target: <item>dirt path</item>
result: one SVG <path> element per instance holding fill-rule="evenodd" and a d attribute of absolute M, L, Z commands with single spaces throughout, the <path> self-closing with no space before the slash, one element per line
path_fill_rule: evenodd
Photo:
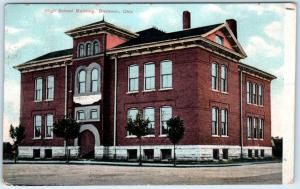
<path fill-rule="evenodd" d="M 40 164 L 36 165 L 28 164 L 7 164 L 3 165 L 3 171 L 4 181 L 9 184 L 18 185 L 142 185 L 146 184 L 155 185 L 174 185 L 172 184 L 181 185 L 219 184 L 281 184 L 282 176 L 282 168 L 281 163 L 269 163 L 265 164 L 261 164 L 226 167 L 206 167 L 184 168 L 160 167 L 141 167 L 119 166 L 93 165 L 70 165 Z"/>

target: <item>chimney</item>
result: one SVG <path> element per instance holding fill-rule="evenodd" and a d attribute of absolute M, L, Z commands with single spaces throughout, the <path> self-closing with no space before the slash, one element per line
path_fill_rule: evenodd
<path fill-rule="evenodd" d="M 229 27 L 232 31 L 235 37 L 237 38 L 237 23 L 235 19 L 227 19 L 226 21 Z"/>
<path fill-rule="evenodd" d="M 183 14 L 183 30 L 190 29 L 191 26 L 190 13 L 189 11 L 184 11 Z"/>

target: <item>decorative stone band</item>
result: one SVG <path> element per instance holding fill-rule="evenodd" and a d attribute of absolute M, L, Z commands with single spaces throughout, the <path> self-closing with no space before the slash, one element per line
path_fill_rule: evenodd
<path fill-rule="evenodd" d="M 73 99 L 74 102 L 82 105 L 87 105 L 92 104 L 99 101 L 100 99 L 101 101 L 102 95 L 100 94 L 96 94 L 94 95 L 78 96 L 74 96 Z"/>

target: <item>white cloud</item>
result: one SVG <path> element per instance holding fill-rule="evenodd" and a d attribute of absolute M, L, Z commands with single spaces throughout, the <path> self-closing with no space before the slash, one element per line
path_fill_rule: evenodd
<path fill-rule="evenodd" d="M 5 26 L 5 33 L 8 34 L 13 34 L 23 31 L 23 29 L 21 28 L 12 27 L 8 26 Z"/>
<path fill-rule="evenodd" d="M 5 52 L 9 54 L 13 54 L 14 53 L 20 49 L 25 46 L 36 42 L 36 40 L 34 40 L 34 39 L 30 37 L 25 37 L 27 38 L 24 38 L 20 40 L 15 43 L 7 42 L 5 44 Z"/>
<path fill-rule="evenodd" d="M 177 23 L 176 18 L 174 19 L 173 15 L 176 13 L 174 10 L 166 7 L 152 7 L 144 11 L 139 13 L 139 17 L 141 18 L 143 22 L 147 24 L 151 22 L 152 20 L 161 19 L 166 19 L 165 22 L 166 20 L 169 24 L 173 24 L 172 25 Z"/>
<path fill-rule="evenodd" d="M 283 28 L 281 22 L 277 21 L 274 21 L 272 22 L 264 28 L 264 31 L 266 35 L 272 39 L 276 40 L 278 41 L 283 39 Z"/>
<path fill-rule="evenodd" d="M 226 14 L 226 10 L 225 12 L 220 6 L 214 4 L 211 4 L 204 7 L 206 8 L 204 10 L 210 13 L 215 13 L 224 15 Z"/>
<path fill-rule="evenodd" d="M 270 43 L 265 41 L 262 37 L 256 36 L 251 36 L 247 46 L 245 48 L 246 53 L 250 56 L 260 55 L 264 56 L 268 58 L 273 57 L 277 57 L 281 55 L 282 51 L 283 50 L 279 47 L 275 45 L 270 44 Z"/>

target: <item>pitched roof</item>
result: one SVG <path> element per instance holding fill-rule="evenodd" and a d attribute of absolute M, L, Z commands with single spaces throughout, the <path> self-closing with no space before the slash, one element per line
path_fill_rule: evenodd
<path fill-rule="evenodd" d="M 243 70 L 252 72 L 262 76 L 271 80 L 276 79 L 277 77 L 269 73 L 254 67 L 241 62 L 238 63 L 238 64 L 240 68 L 244 69 Z"/>
<path fill-rule="evenodd" d="M 68 55 L 72 55 L 73 51 L 72 47 L 71 49 L 67 49 L 55 51 L 45 54 L 36 58 L 26 62 L 27 63 L 29 62 L 43 60 L 53 58 L 64 56 Z"/>
<path fill-rule="evenodd" d="M 116 47 L 116 48 L 121 47 L 125 47 L 147 43 L 173 39 L 191 36 L 204 34 L 213 29 L 223 24 L 224 23 L 220 23 L 220 24 L 211 25 L 207 26 L 194 28 L 185 30 L 167 33 L 166 33 L 155 28 L 151 28 L 137 32 L 139 35 L 138 37 L 130 39 L 130 40 Z"/>

